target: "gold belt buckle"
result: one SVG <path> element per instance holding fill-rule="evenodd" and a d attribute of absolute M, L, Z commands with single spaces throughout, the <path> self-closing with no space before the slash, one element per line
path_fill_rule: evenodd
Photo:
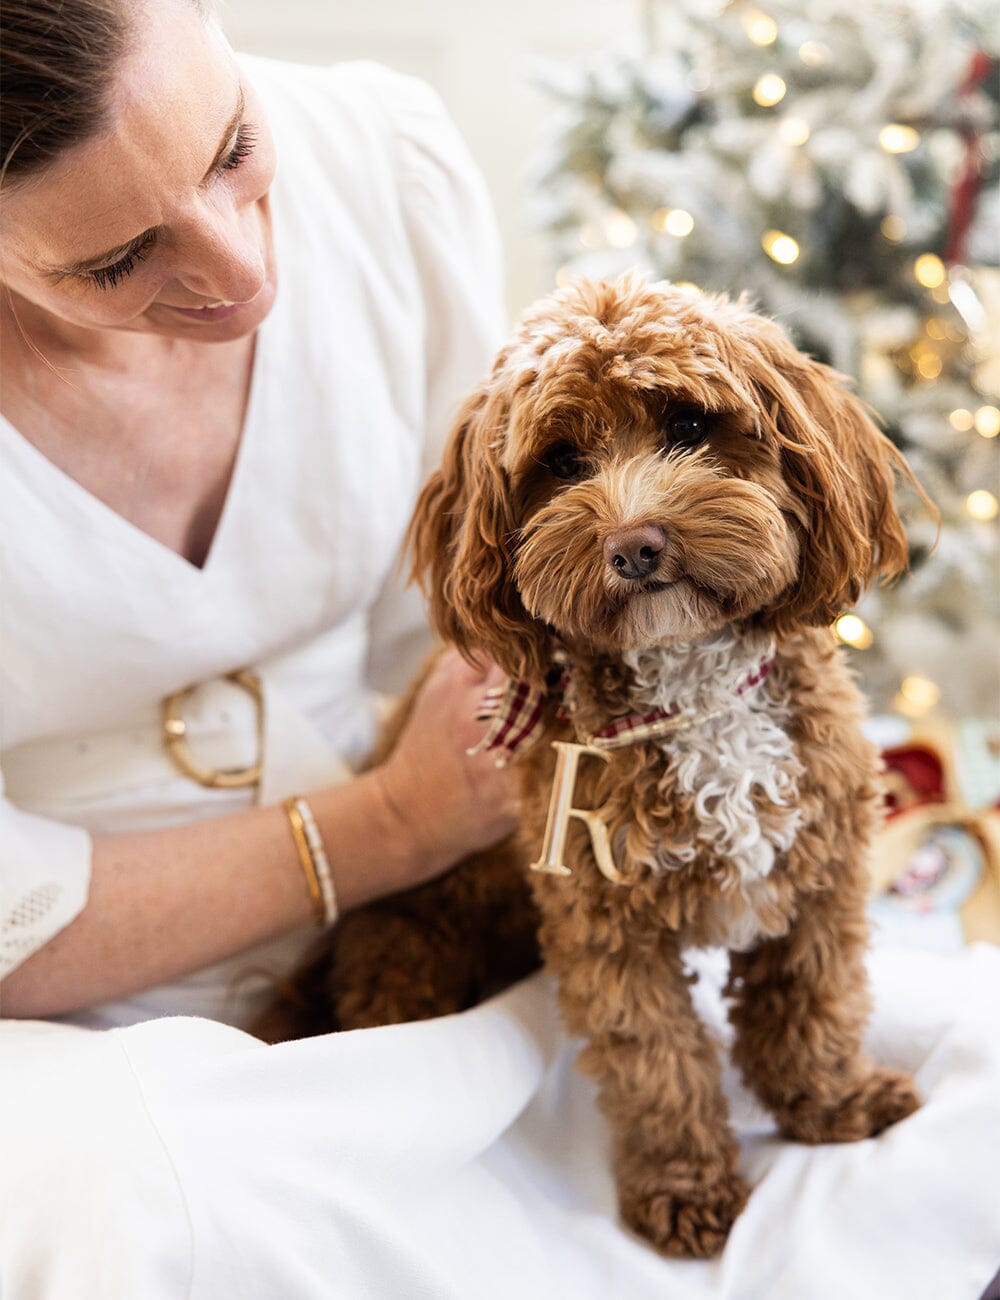
<path fill-rule="evenodd" d="M 224 679 L 242 688 L 252 697 L 256 705 L 258 761 L 249 767 L 230 769 L 213 769 L 200 764 L 192 757 L 187 740 L 187 726 L 181 712 L 183 704 L 197 687 L 189 687 L 165 698 L 160 706 L 164 744 L 169 756 L 177 768 L 185 775 L 204 786 L 217 789 L 236 789 L 259 785 L 261 779 L 262 769 L 264 718 L 262 685 L 258 676 L 249 670 L 241 669 L 224 675 Z"/>

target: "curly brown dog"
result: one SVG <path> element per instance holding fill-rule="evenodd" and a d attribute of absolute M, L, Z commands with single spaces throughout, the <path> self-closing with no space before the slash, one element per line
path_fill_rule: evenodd
<path fill-rule="evenodd" d="M 814 1143 L 863 1139 L 912 1113 L 919 1103 L 910 1079 L 867 1061 L 860 1048 L 870 1006 L 865 968 L 868 847 L 878 814 L 877 754 L 861 734 L 862 704 L 827 627 L 875 576 L 895 577 L 907 567 L 906 539 L 893 501 L 894 473 L 907 467 L 836 373 L 798 352 L 777 325 L 736 302 L 629 275 L 614 283 L 577 281 L 531 308 L 458 419 L 441 467 L 422 491 L 410 535 L 438 632 L 468 655 L 489 654 L 514 683 L 495 709 L 488 744 L 515 753 L 523 811 L 522 839 L 462 864 L 448 879 L 342 920 L 335 942 L 308 971 L 300 1033 L 330 1026 L 330 1001 L 340 1025 L 374 1024 L 457 1009 L 531 967 L 533 912 L 522 885 L 529 878 L 546 966 L 556 974 L 567 1028 L 588 1041 L 580 1056 L 611 1126 L 621 1215 L 666 1255 L 715 1254 L 749 1194 L 739 1174 L 715 1045 L 693 1010 L 683 950 L 713 944 L 731 950 L 730 1002 L 735 1062 L 788 1138 Z M 563 803 L 548 816 L 558 761 Z"/>

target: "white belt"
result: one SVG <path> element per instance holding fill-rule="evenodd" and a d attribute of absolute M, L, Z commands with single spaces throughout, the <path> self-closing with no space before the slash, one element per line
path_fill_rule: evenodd
<path fill-rule="evenodd" d="M 364 626 L 340 628 L 289 654 L 252 668 L 261 686 L 260 705 L 248 691 L 223 677 L 200 684 L 185 693 L 180 705 L 185 726 L 184 744 L 201 767 L 223 770 L 247 768 L 260 763 L 260 780 L 254 789 L 214 790 L 199 785 L 181 772 L 166 750 L 160 704 L 155 703 L 105 731 L 26 742 L 2 755 L 7 797 L 27 810 L 89 824 L 91 808 L 101 823 L 93 829 L 110 829 L 100 811 L 134 809 L 144 824 L 156 825 L 158 807 L 170 823 L 175 809 L 190 815 L 194 806 L 224 813 L 253 803 L 272 804 L 292 794 L 343 781 L 351 775 L 352 767 L 317 726 L 302 700 L 316 701 L 324 682 L 337 683 L 326 701 L 319 699 L 319 712 L 333 714 L 342 744 L 356 758 L 370 746 L 378 697 L 363 688 Z M 123 819 L 135 829 L 134 819 Z"/>

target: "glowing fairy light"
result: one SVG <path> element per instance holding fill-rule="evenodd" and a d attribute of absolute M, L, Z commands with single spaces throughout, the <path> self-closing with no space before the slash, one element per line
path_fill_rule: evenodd
<path fill-rule="evenodd" d="M 861 618 L 854 614 L 843 614 L 834 622 L 834 630 L 837 637 L 843 642 L 857 649 L 863 650 L 869 648 L 873 643 L 873 635 L 869 627 Z"/>
<path fill-rule="evenodd" d="M 949 422 L 954 429 L 961 432 L 966 432 L 972 429 L 974 424 L 974 418 L 972 412 L 964 408 L 957 408 L 949 414 Z"/>
<path fill-rule="evenodd" d="M 977 433 L 984 438 L 992 438 L 997 436 L 1000 431 L 1000 409 L 991 405 L 984 405 L 976 410 L 973 422 Z"/>
<path fill-rule="evenodd" d="M 880 145 L 887 153 L 900 154 L 910 152 L 917 148 L 921 138 L 919 132 L 907 125 L 896 123 L 891 123 L 884 126 L 879 132 L 878 139 Z"/>
<path fill-rule="evenodd" d="M 892 242 L 901 242 L 905 237 L 907 229 L 904 219 L 895 214 L 889 214 L 880 221 L 880 230 L 884 238 Z"/>
<path fill-rule="evenodd" d="M 623 249 L 631 246 L 637 238 L 637 227 L 632 218 L 622 210 L 614 210 L 608 216 L 605 223 L 605 235 L 608 243 L 614 248 Z"/>
<path fill-rule="evenodd" d="M 778 135 L 782 142 L 790 146 L 799 146 L 803 144 L 809 139 L 810 133 L 809 125 L 803 119 L 791 116 L 785 118 L 778 127 Z"/>
<path fill-rule="evenodd" d="M 802 63 L 810 67 L 820 67 L 829 60 L 831 53 L 830 48 L 821 42 L 813 41 L 806 41 L 798 48 L 798 54 Z"/>
<path fill-rule="evenodd" d="M 687 210 L 662 208 L 657 210 L 652 220 L 655 229 L 679 238 L 683 238 L 690 234 L 694 227 L 694 219 Z"/>
<path fill-rule="evenodd" d="M 972 492 L 966 499 L 965 508 L 970 517 L 978 521 L 988 521 L 996 517 L 1000 508 L 997 498 L 989 491 L 981 489 Z"/>
<path fill-rule="evenodd" d="M 778 34 L 778 26 L 774 19 L 767 14 L 757 9 L 751 9 L 744 12 L 742 16 L 742 24 L 749 40 L 754 44 L 761 47 L 765 47 L 774 43 Z"/>
<path fill-rule="evenodd" d="M 765 73 L 758 80 L 753 88 L 752 97 L 757 104 L 763 107 L 770 107 L 780 102 L 785 96 L 787 89 L 785 81 L 775 73 Z"/>
<path fill-rule="evenodd" d="M 800 254 L 800 248 L 798 244 L 791 236 L 779 231 L 768 231 L 763 236 L 761 242 L 765 252 L 775 261 L 782 265 L 789 265 L 795 262 Z"/>
<path fill-rule="evenodd" d="M 900 685 L 899 694 L 909 707 L 912 712 L 925 713 L 933 709 L 940 699 L 940 689 L 933 681 L 926 677 L 918 674 L 911 674 L 904 678 Z"/>
<path fill-rule="evenodd" d="M 580 229 L 578 233 L 579 242 L 586 248 L 591 249 L 596 249 L 601 247 L 602 241 L 601 232 L 594 222 L 587 222 Z"/>
<path fill-rule="evenodd" d="M 922 286 L 933 289 L 943 285 L 947 274 L 943 263 L 939 257 L 930 253 L 925 253 L 916 258 L 913 267 L 914 276 Z"/>

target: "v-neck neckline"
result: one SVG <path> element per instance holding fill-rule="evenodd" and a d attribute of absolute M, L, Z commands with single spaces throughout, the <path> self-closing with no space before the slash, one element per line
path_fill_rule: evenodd
<path fill-rule="evenodd" d="M 224 537 L 229 527 L 250 450 L 254 426 L 257 422 L 257 408 L 261 401 L 262 375 L 264 368 L 263 341 L 277 305 L 278 294 L 269 313 L 257 328 L 253 341 L 248 390 L 239 438 L 222 505 L 202 564 L 197 564 L 123 515 L 54 462 L 0 413 L 0 428 L 7 430 L 14 445 L 25 449 L 25 456 L 41 466 L 41 473 L 51 475 L 62 488 L 112 529 L 129 535 L 154 554 L 166 555 L 167 561 L 196 576 L 203 576 L 217 567 Z"/>

